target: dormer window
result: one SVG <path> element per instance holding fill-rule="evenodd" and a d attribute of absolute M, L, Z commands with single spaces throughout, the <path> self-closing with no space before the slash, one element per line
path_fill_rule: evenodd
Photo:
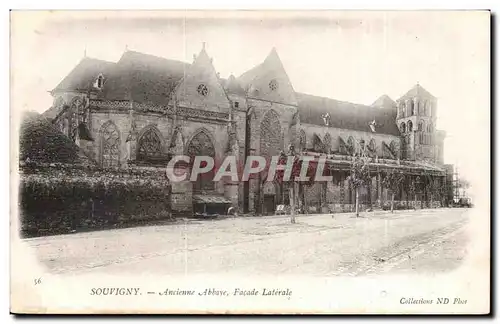
<path fill-rule="evenodd" d="M 323 120 L 325 126 L 329 126 L 330 122 L 330 115 L 327 111 L 327 113 L 321 116 Z"/>
<path fill-rule="evenodd" d="M 239 102 L 235 101 L 237 102 L 234 102 L 234 106 L 235 108 L 239 108 Z"/>
<path fill-rule="evenodd" d="M 104 78 L 102 74 L 100 74 L 97 78 L 94 83 L 94 87 L 98 89 L 102 89 L 104 82 Z"/>

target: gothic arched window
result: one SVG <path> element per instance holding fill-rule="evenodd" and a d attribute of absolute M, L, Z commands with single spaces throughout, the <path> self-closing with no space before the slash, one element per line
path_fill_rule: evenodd
<path fill-rule="evenodd" d="M 389 146 L 391 151 L 396 157 L 396 158 L 399 157 L 399 148 L 396 142 L 395 141 L 391 141 Z"/>
<path fill-rule="evenodd" d="M 354 140 L 352 136 L 351 135 L 348 139 L 347 144 L 347 151 L 349 155 L 353 155 L 355 151 L 355 144 Z"/>
<path fill-rule="evenodd" d="M 331 149 L 331 137 L 329 133 L 327 133 L 324 137 L 323 142 L 324 148 L 326 151 L 326 153 L 329 153 Z"/>
<path fill-rule="evenodd" d="M 207 133 L 204 130 L 200 131 L 192 138 L 187 147 L 187 154 L 190 158 L 191 163 L 194 162 L 195 156 L 208 156 L 215 160 L 215 149 L 211 139 Z M 194 184 L 193 182 L 193 191 L 197 192 L 205 190 L 213 190 L 215 187 L 213 180 L 215 174 L 213 169 L 208 172 L 198 175 L 198 178 Z"/>
<path fill-rule="evenodd" d="M 138 145 L 137 160 L 149 161 L 154 160 L 161 157 L 162 153 L 161 146 L 162 148 L 159 132 L 152 128 L 147 129 L 138 140 Z"/>
<path fill-rule="evenodd" d="M 418 125 L 418 131 L 422 132 L 423 131 L 425 130 L 425 126 L 424 121 L 420 121 Z"/>
<path fill-rule="evenodd" d="M 84 100 L 80 97 L 75 97 L 70 104 L 67 111 L 62 119 L 67 121 L 64 124 L 68 126 L 64 130 L 65 134 L 69 137 L 74 141 L 76 141 L 78 130 L 79 124 L 87 122 L 87 117 L 88 109 L 85 108 L 85 104 Z"/>
<path fill-rule="evenodd" d="M 427 101 L 425 106 L 425 110 L 424 112 L 425 116 L 431 116 L 431 105 L 430 101 Z"/>
<path fill-rule="evenodd" d="M 109 121 L 102 125 L 100 130 L 101 142 L 101 163 L 103 167 L 119 166 L 120 152 L 120 137 L 118 129 L 115 124 Z"/>
<path fill-rule="evenodd" d="M 403 102 L 399 102 L 398 107 L 398 118 L 400 118 L 404 117 L 404 108 L 405 110 L 404 104 Z"/>
<path fill-rule="evenodd" d="M 376 144 L 374 139 L 371 139 L 368 146 L 368 150 L 373 153 L 376 151 Z"/>
<path fill-rule="evenodd" d="M 316 152 L 323 152 L 324 150 L 324 145 L 323 143 L 317 134 L 314 134 L 313 139 L 313 151 Z"/>
<path fill-rule="evenodd" d="M 403 121 L 403 123 L 401 123 L 400 128 L 401 133 L 403 133 L 403 135 L 406 131 L 406 125 Z"/>
<path fill-rule="evenodd" d="M 412 132 L 413 130 L 413 123 L 410 121 L 408 121 L 407 128 L 408 132 Z"/>
<path fill-rule="evenodd" d="M 413 112 L 414 105 L 413 104 L 413 99 L 412 101 L 411 99 L 407 101 L 407 102 L 406 116 L 411 116 Z"/>
<path fill-rule="evenodd" d="M 278 114 L 273 110 L 269 110 L 264 116 L 260 125 L 260 155 L 265 157 L 269 159 L 273 156 L 277 156 L 283 148 L 282 145 L 282 139 L 281 128 Z"/>

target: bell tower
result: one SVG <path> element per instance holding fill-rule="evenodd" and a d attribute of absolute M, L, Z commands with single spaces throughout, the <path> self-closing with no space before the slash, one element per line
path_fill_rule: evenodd
<path fill-rule="evenodd" d="M 403 158 L 410 160 L 425 161 L 430 161 L 435 162 L 436 158 L 436 134 L 435 130 L 436 118 L 436 98 L 421 86 L 418 82 L 413 88 L 397 100 L 397 124 L 402 136 L 403 150 Z"/>

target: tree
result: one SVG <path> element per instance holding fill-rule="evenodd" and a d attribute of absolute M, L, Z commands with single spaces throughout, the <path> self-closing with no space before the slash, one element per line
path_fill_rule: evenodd
<path fill-rule="evenodd" d="M 299 177 L 302 169 L 302 165 L 303 161 L 295 151 L 294 145 L 289 145 L 288 152 L 280 152 L 280 158 L 278 161 L 278 165 L 286 165 L 288 157 L 293 156 L 294 160 L 292 167 L 290 178 L 285 180 L 284 178 L 285 170 L 278 170 L 275 172 L 274 179 L 275 180 L 280 183 L 285 183 L 288 185 L 289 191 L 291 223 L 296 223 L 295 219 L 296 203 L 295 196 L 297 191 L 297 185 L 300 183 L 307 185 L 310 185 L 314 183 L 316 173 L 317 165 L 316 161 L 309 161 L 307 170 L 306 175 L 309 180 L 301 182 L 295 178 Z"/>
<path fill-rule="evenodd" d="M 392 169 L 392 170 L 384 172 L 384 174 L 382 182 L 383 187 L 387 188 L 387 189 L 391 190 L 391 213 L 393 213 L 394 207 L 394 200 L 395 194 L 404 178 L 404 176 L 402 172 L 398 170 L 394 169 Z"/>
<path fill-rule="evenodd" d="M 351 187 L 355 189 L 355 205 L 356 217 L 359 217 L 359 189 L 364 185 L 368 183 L 371 179 L 369 173 L 369 167 L 367 159 L 356 156 L 354 155 L 352 165 L 351 163 L 350 173 L 347 179 L 351 186 Z"/>
<path fill-rule="evenodd" d="M 414 198 L 414 207 L 416 210 L 417 200 L 417 182 L 419 178 L 418 177 L 415 179 L 410 179 L 409 181 L 409 185 L 408 190 L 411 196 L 412 195 Z"/>
<path fill-rule="evenodd" d="M 464 179 L 459 179 L 458 182 L 458 187 L 462 189 L 468 189 L 470 188 L 470 184 L 469 181 L 468 181 Z"/>
<path fill-rule="evenodd" d="M 434 196 L 438 189 L 438 185 L 433 177 L 429 174 L 425 174 L 424 177 L 424 189 L 427 197 L 426 202 L 428 207 L 431 207 Z"/>
<path fill-rule="evenodd" d="M 443 187 L 440 182 L 439 179 L 434 178 L 430 178 L 430 194 L 431 206 L 432 208 L 432 203 L 436 197 L 442 202 L 441 196 L 443 192 L 444 192 Z"/>
<path fill-rule="evenodd" d="M 437 192 L 439 198 L 440 204 L 441 202 L 441 207 L 443 207 L 445 206 L 446 194 L 446 186 L 441 181 L 438 185 Z"/>
<path fill-rule="evenodd" d="M 295 216 L 295 192 L 296 182 L 295 177 L 300 174 L 301 162 L 298 156 L 295 152 L 293 145 L 290 145 L 287 153 L 280 151 L 280 158 L 277 165 L 286 165 L 289 156 L 293 156 L 294 158 L 290 179 L 286 180 L 285 181 L 284 176 L 285 170 L 278 170 L 275 174 L 275 178 L 278 182 L 282 183 L 284 182 L 288 184 L 289 191 L 290 209 L 290 220 L 292 224 L 296 223 Z"/>

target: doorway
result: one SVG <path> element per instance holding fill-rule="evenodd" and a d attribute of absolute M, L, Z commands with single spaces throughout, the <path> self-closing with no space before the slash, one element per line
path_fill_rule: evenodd
<path fill-rule="evenodd" d="M 264 215 L 273 215 L 275 212 L 276 207 L 275 200 L 275 195 L 264 195 L 263 212 Z"/>

